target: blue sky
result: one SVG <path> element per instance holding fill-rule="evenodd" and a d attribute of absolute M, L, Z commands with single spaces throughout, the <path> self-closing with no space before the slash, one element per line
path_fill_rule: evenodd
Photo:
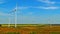
<path fill-rule="evenodd" d="M 17 17 L 17 23 L 20 24 L 60 24 L 60 0 L 0 0 L 0 22 L 1 24 L 5 24 L 9 23 L 9 17 L 12 19 L 10 19 L 12 24 L 13 22 L 14 24 L 14 13 L 11 13 L 9 12 L 16 8 L 16 3 L 17 5 L 17 9 L 18 7 L 17 11 L 17 15 L 18 19 Z M 10 17 L 9 14 L 8 13 L 10 13 Z"/>

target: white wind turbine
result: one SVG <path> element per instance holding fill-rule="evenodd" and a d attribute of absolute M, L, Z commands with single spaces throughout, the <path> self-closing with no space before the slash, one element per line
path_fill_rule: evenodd
<path fill-rule="evenodd" d="M 12 13 L 14 13 L 14 20 L 15 24 L 14 24 L 16 28 L 17 24 L 17 3 L 16 6 L 11 12 Z M 9 22 L 8 27 L 10 27 L 11 20 L 10 16 L 12 15 L 9 13 Z"/>

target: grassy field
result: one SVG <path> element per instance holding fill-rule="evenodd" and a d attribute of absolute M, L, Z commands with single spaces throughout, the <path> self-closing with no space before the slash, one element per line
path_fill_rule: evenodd
<path fill-rule="evenodd" d="M 0 34 L 60 34 L 60 25 L 56 26 L 58 25 L 54 25 L 44 24 L 17 24 L 17 27 L 14 27 L 14 24 L 9 24 L 12 26 L 8 27 L 8 24 L 0 24 Z"/>
<path fill-rule="evenodd" d="M 38 26 L 45 25 L 49 25 L 47 24 L 17 24 L 17 26 L 37 26 L 40 25 Z M 3 26 L 8 26 L 8 24 L 0 24 Z M 14 26 L 16 24 L 10 24 L 10 26 Z"/>

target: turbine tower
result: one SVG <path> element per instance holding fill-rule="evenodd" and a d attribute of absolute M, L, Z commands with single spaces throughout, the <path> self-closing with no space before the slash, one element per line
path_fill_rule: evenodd
<path fill-rule="evenodd" d="M 15 28 L 17 25 L 17 5 L 16 3 L 15 14 Z"/>
<path fill-rule="evenodd" d="M 9 28 L 10 26 L 11 21 L 10 18 L 11 20 L 10 16 L 11 16 L 9 12 L 8 14 L 8 18 L 9 16 L 8 21 L 9 19 L 8 23 L 9 21 L 8 26 Z"/>

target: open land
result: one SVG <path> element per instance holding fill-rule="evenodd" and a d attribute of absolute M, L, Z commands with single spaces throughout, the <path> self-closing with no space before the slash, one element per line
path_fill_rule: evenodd
<path fill-rule="evenodd" d="M 14 27 L 14 24 L 10 24 L 10 27 L 8 27 L 8 24 L 0 24 L 0 34 L 60 34 L 60 25 L 58 24 L 59 25 L 55 24 L 54 25 L 52 24 L 17 24 L 17 27 Z"/>

